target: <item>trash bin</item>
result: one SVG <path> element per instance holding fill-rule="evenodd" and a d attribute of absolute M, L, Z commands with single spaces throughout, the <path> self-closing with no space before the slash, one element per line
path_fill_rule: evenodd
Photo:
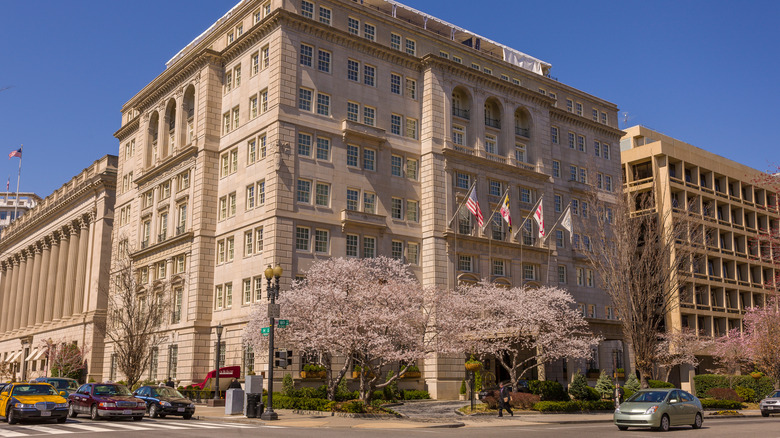
<path fill-rule="evenodd" d="M 263 411 L 258 412 L 258 404 L 262 405 L 262 394 L 247 394 L 247 398 L 246 415 L 247 418 L 257 418 Z"/>
<path fill-rule="evenodd" d="M 264 402 L 263 404 L 262 399 L 261 397 L 258 401 L 257 406 L 257 417 L 259 418 L 264 412 Z"/>

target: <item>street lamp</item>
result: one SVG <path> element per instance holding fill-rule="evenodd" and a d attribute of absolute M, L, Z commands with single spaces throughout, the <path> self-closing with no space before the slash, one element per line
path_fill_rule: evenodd
<path fill-rule="evenodd" d="M 219 361 L 221 345 L 221 338 L 223 331 L 224 327 L 220 323 L 215 327 L 217 338 L 216 350 L 215 359 L 215 373 L 216 371 L 215 380 L 215 387 L 214 400 L 220 399 L 220 394 L 219 377 L 220 373 L 219 366 Z"/>
<path fill-rule="evenodd" d="M 273 409 L 273 398 L 274 336 L 275 320 L 279 315 L 279 308 L 275 301 L 278 297 L 280 284 L 279 281 L 283 271 L 282 267 L 278 264 L 273 269 L 270 264 L 265 270 L 264 274 L 267 280 L 267 295 L 269 302 L 268 312 L 270 320 L 269 335 L 268 375 L 268 387 L 267 408 L 261 416 L 262 420 L 278 420 L 278 415 Z M 276 280 L 272 283 L 272 279 Z"/>

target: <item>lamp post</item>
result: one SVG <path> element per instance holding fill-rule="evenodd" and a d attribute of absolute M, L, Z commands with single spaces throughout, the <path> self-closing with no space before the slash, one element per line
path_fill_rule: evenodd
<path fill-rule="evenodd" d="M 220 368 L 219 363 L 221 344 L 221 338 L 223 331 L 224 327 L 220 323 L 215 327 L 217 338 L 215 357 L 215 391 L 213 399 L 216 400 L 220 399 L 220 394 L 219 377 L 220 373 L 219 368 Z"/>
<path fill-rule="evenodd" d="M 278 305 L 275 301 L 279 294 L 280 278 L 283 272 L 281 266 L 277 264 L 273 269 L 270 264 L 265 270 L 264 274 L 267 280 L 267 295 L 269 302 L 268 312 L 270 321 L 269 334 L 268 376 L 268 387 L 267 408 L 261 416 L 262 420 L 278 420 L 278 415 L 273 409 L 273 391 L 274 345 L 274 336 L 275 320 L 279 315 Z"/>

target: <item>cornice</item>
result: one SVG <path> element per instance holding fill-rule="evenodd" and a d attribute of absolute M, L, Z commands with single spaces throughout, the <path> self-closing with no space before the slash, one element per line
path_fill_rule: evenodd
<path fill-rule="evenodd" d="M 595 122 L 582 116 L 577 115 L 556 107 L 552 107 L 550 110 L 550 116 L 551 120 L 556 120 L 566 122 L 576 126 L 596 131 L 608 136 L 619 139 L 627 133 L 623 131 L 601 123 Z"/>
<path fill-rule="evenodd" d="M 189 231 L 173 237 L 166 240 L 147 247 L 130 254 L 131 259 L 134 261 L 138 261 L 144 258 L 148 258 L 151 254 L 162 251 L 165 249 L 179 245 L 186 242 L 191 242 L 194 237 L 193 231 Z"/>
<path fill-rule="evenodd" d="M 140 117 L 135 117 L 133 120 L 123 126 L 112 135 L 119 140 L 122 141 L 130 135 L 139 128 L 140 124 Z"/>
<path fill-rule="evenodd" d="M 166 173 L 168 171 L 176 167 L 188 159 L 197 155 L 197 147 L 194 143 L 175 154 L 170 156 L 160 163 L 149 169 L 136 178 L 132 181 L 140 188 L 147 183 Z"/>

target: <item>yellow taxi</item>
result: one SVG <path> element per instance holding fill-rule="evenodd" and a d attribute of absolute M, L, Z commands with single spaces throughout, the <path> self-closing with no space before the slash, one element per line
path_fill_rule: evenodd
<path fill-rule="evenodd" d="M 8 424 L 14 424 L 21 420 L 33 419 L 38 420 L 56 420 L 59 424 L 67 421 L 68 407 L 67 400 L 49 383 L 11 383 L 0 389 L 0 413 L 5 416 Z"/>

